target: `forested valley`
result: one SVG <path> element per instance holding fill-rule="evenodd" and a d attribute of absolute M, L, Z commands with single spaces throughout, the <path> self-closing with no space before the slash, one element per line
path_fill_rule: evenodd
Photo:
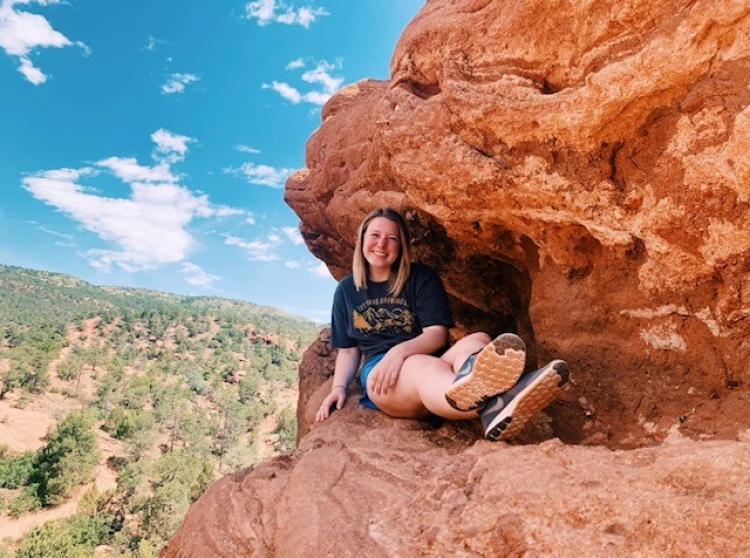
<path fill-rule="evenodd" d="M 138 289 L 98 287 L 69 276 L 0 265 L 0 558 L 119 556 L 145 558 L 156 557 L 178 527 L 190 504 L 217 478 L 293 448 L 296 436 L 297 367 L 303 351 L 317 336 L 321 325 L 272 308 L 212 297 L 188 297 Z"/>

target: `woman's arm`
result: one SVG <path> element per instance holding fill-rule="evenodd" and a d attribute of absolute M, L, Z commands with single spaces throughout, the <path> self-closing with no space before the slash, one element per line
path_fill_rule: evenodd
<path fill-rule="evenodd" d="M 331 406 L 335 403 L 337 409 L 341 409 L 345 403 L 348 386 L 356 371 L 359 364 L 360 356 L 360 350 L 356 347 L 349 348 L 340 348 L 336 357 L 333 381 L 331 392 L 324 400 L 316 415 L 316 422 L 321 422 L 328 418 Z"/>
<path fill-rule="evenodd" d="M 447 344 L 448 338 L 448 327 L 439 325 L 425 327 L 419 336 L 394 346 L 387 352 L 382 360 L 376 365 L 371 374 L 373 385 L 373 391 L 378 394 L 385 393 L 395 385 L 403 362 L 409 356 L 416 354 L 431 354 Z"/>

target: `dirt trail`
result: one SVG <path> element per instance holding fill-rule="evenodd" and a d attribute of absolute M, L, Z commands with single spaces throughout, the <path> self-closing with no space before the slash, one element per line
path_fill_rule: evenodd
<path fill-rule="evenodd" d="M 12 453 L 16 454 L 38 449 L 44 445 L 44 438 L 48 432 L 64 414 L 80 407 L 79 403 L 58 393 L 47 393 L 36 396 L 22 408 L 19 406 L 22 395 L 18 390 L 7 394 L 4 399 L 0 401 L 0 444 L 7 446 Z"/>
<path fill-rule="evenodd" d="M 114 455 L 121 456 L 123 452 L 119 442 L 100 430 L 97 424 L 95 430 L 101 457 L 95 473 L 96 477 L 94 481 L 83 486 L 75 492 L 73 496 L 59 506 L 34 513 L 24 515 L 16 519 L 11 518 L 0 512 L 0 540 L 8 537 L 14 540 L 19 540 L 32 529 L 49 521 L 69 517 L 76 513 L 78 504 L 89 489 L 95 485 L 100 493 L 106 490 L 115 488 L 117 483 L 117 474 L 107 466 L 107 458 Z"/>
<path fill-rule="evenodd" d="M 22 408 L 18 406 L 22 395 L 18 390 L 7 394 L 4 400 L 0 401 L 0 444 L 6 445 L 13 454 L 37 450 L 45 445 L 45 437 L 63 416 L 73 410 L 81 409 L 82 401 L 64 395 L 75 391 L 75 381 L 62 381 L 57 374 L 60 364 L 66 360 L 75 346 L 90 347 L 94 341 L 98 317 L 85 321 L 82 333 L 70 327 L 67 333 L 68 346 L 61 349 L 57 358 L 50 362 L 48 370 L 50 383 L 48 391 L 40 395 L 36 395 Z M 32 529 L 48 521 L 65 518 L 75 514 L 80 501 L 89 489 L 95 484 L 99 492 L 116 487 L 118 475 L 105 464 L 109 457 L 124 455 L 120 443 L 101 430 L 99 424 L 95 424 L 94 430 L 101 455 L 101 459 L 95 471 L 95 480 L 79 488 L 72 497 L 59 506 L 34 513 L 26 514 L 16 519 L 11 518 L 4 513 L 0 513 L 0 540 L 7 537 L 17 541 Z M 98 371 L 86 365 L 82 373 L 79 388 L 81 398 L 84 402 L 95 394 L 96 384 L 91 375 Z M 9 362 L 0 362 L 0 367 L 9 366 Z"/>

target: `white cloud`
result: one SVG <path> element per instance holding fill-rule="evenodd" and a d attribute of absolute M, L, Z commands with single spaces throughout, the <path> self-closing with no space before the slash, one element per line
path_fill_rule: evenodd
<path fill-rule="evenodd" d="M 167 94 L 182 93 L 189 84 L 201 80 L 196 74 L 172 73 L 167 80 L 161 87 L 162 94 Z"/>
<path fill-rule="evenodd" d="M 288 5 L 282 1 L 270 0 L 257 0 L 246 3 L 245 8 L 245 18 L 257 20 L 258 25 L 264 26 L 274 22 L 290 25 L 297 24 L 307 29 L 319 17 L 330 15 L 324 8 L 312 6 L 305 6 L 297 9 L 293 6 Z"/>
<path fill-rule="evenodd" d="M 47 76 L 38 68 L 34 66 L 30 59 L 23 57 L 21 59 L 21 64 L 19 67 L 19 72 L 24 75 L 25 78 L 34 85 L 38 85 L 47 81 Z"/>
<path fill-rule="evenodd" d="M 214 216 L 221 218 L 222 217 L 226 217 L 244 215 L 247 213 L 243 210 L 242 210 L 226 206 L 215 206 Z"/>
<path fill-rule="evenodd" d="M 196 140 L 188 136 L 176 134 L 164 129 L 160 129 L 151 134 L 151 139 L 156 145 L 157 152 L 164 155 L 172 162 L 183 160 L 188 150 L 188 144 Z"/>
<path fill-rule="evenodd" d="M 217 276 L 210 274 L 197 265 L 190 262 L 184 262 L 181 267 L 181 271 L 185 276 L 186 274 L 185 281 L 194 286 L 204 288 L 209 287 L 217 280 L 221 278 Z"/>
<path fill-rule="evenodd" d="M 341 76 L 333 75 L 333 72 L 341 67 L 341 61 L 337 60 L 336 64 L 332 64 L 323 59 L 317 63 L 315 67 L 302 73 L 301 79 L 307 83 L 321 86 L 321 89 L 303 92 L 285 82 L 273 81 L 270 85 L 264 82 L 260 88 L 274 90 L 285 99 L 294 104 L 305 102 L 319 106 L 325 104 L 342 85 L 345 79 Z M 305 65 L 302 58 L 289 63 L 286 69 L 303 69 Z"/>
<path fill-rule="evenodd" d="M 151 156 L 159 162 L 153 167 L 140 165 L 135 158 L 110 157 L 97 162 L 97 166 L 107 168 L 123 181 L 129 183 L 138 182 L 161 183 L 176 183 L 179 179 L 171 172 L 171 164 L 184 160 L 189 148 L 189 143 L 194 142 L 194 138 L 174 133 L 161 128 L 150 135 L 156 147 Z"/>
<path fill-rule="evenodd" d="M 226 235 L 225 240 L 225 245 L 235 246 L 239 247 L 246 251 L 247 256 L 250 261 L 259 261 L 266 262 L 275 261 L 280 259 L 278 255 L 273 252 L 278 245 L 280 240 L 276 234 L 276 241 L 269 236 L 266 240 L 261 240 L 247 241 L 235 236 L 230 235 Z"/>
<path fill-rule="evenodd" d="M 168 162 L 163 162 L 153 167 L 143 166 L 139 164 L 135 158 L 110 157 L 106 159 L 98 161 L 96 165 L 110 170 L 119 178 L 125 182 L 130 183 L 137 182 L 172 183 L 177 182 L 177 178 L 172 174 Z"/>
<path fill-rule="evenodd" d="M 319 262 L 319 263 L 312 265 L 308 267 L 308 271 L 313 275 L 322 278 L 330 279 L 332 276 L 329 271 L 327 267 L 324 262 Z"/>
<path fill-rule="evenodd" d="M 304 244 L 304 240 L 298 228 L 296 227 L 282 227 L 282 231 L 289 239 L 294 245 L 300 245 Z"/>
<path fill-rule="evenodd" d="M 244 176 L 249 183 L 267 186 L 274 188 L 282 188 L 286 180 L 294 171 L 294 169 L 286 168 L 277 168 L 266 165 L 258 165 L 248 162 L 237 168 L 228 168 L 223 171 L 228 174 L 239 174 Z"/>
<path fill-rule="evenodd" d="M 250 154 L 259 154 L 262 152 L 261 151 L 255 148 L 245 145 L 241 144 L 235 146 L 235 149 L 240 152 Z"/>
<path fill-rule="evenodd" d="M 316 67 L 303 73 L 302 80 L 313 84 L 318 83 L 322 85 L 325 92 L 331 94 L 340 88 L 343 82 L 343 77 L 335 77 L 330 74 L 330 72 L 336 69 L 336 66 L 324 60 L 318 63 Z"/>
<path fill-rule="evenodd" d="M 247 216 L 245 222 L 246 224 L 250 225 L 254 225 L 256 224 L 256 220 L 252 212 L 247 212 Z"/>
<path fill-rule="evenodd" d="M 284 82 L 273 81 L 271 85 L 265 84 L 267 83 L 262 84 L 262 89 L 272 89 L 281 95 L 281 96 L 294 104 L 299 104 L 302 100 L 302 94 L 295 88 Z"/>
<path fill-rule="evenodd" d="M 288 70 L 304 68 L 305 66 L 305 62 L 301 57 L 297 59 L 289 62 L 285 68 L 286 69 Z"/>
<path fill-rule="evenodd" d="M 80 223 L 81 227 L 95 234 L 113 248 L 88 250 L 80 253 L 95 267 L 109 272 L 115 265 L 127 271 L 136 271 L 185 260 L 194 240 L 186 228 L 194 218 L 208 218 L 244 214 L 242 210 L 210 204 L 207 195 L 197 195 L 179 184 L 167 160 L 154 167 L 142 166 L 135 158 L 110 157 L 95 163 L 97 168 L 86 167 L 81 169 L 64 168 L 39 172 L 23 179 L 24 188 L 36 198 L 64 213 Z M 130 198 L 118 198 L 96 195 L 80 183 L 82 179 L 94 177 L 106 169 L 131 187 Z"/>
<path fill-rule="evenodd" d="M 38 85 L 46 82 L 47 78 L 43 71 L 34 65 L 28 55 L 33 51 L 40 48 L 60 48 L 75 46 L 81 47 L 86 55 L 90 53 L 90 49 L 81 41 L 73 42 L 60 32 L 54 29 L 47 19 L 41 15 L 18 10 L 14 7 L 34 3 L 44 6 L 61 3 L 59 0 L 0 0 L 0 46 L 9 56 L 16 57 L 20 63 L 19 71 L 31 84 Z"/>
<path fill-rule="evenodd" d="M 300 267 L 303 263 L 299 260 L 286 260 L 284 263 L 284 267 L 292 269 L 296 269 Z"/>

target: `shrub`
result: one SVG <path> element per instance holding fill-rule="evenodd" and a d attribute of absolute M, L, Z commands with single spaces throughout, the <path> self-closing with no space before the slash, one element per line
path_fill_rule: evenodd
<path fill-rule="evenodd" d="M 34 466 L 34 471 L 30 480 L 38 485 L 38 496 L 44 505 L 53 505 L 59 503 L 67 497 L 72 488 L 90 481 L 99 459 L 98 445 L 91 427 L 93 421 L 90 416 L 79 413 L 71 413 L 59 424 L 46 445 L 39 453 Z"/>
<path fill-rule="evenodd" d="M 33 467 L 36 454 L 33 452 L 28 452 L 18 457 L 0 457 L 0 488 L 14 489 L 27 484 L 33 471 Z"/>
<path fill-rule="evenodd" d="M 42 507 L 42 502 L 38 495 L 38 485 L 32 484 L 25 487 L 25 489 L 12 501 L 8 507 L 8 509 L 10 516 L 16 518 L 25 513 L 38 510 Z"/>
<path fill-rule="evenodd" d="M 110 531 L 109 527 L 103 519 L 81 516 L 75 516 L 69 520 L 49 522 L 42 526 L 34 529 L 23 539 L 16 552 L 16 558 L 81 558 L 93 556 L 95 547 L 107 541 Z"/>
<path fill-rule="evenodd" d="M 276 444 L 279 451 L 284 452 L 290 452 L 296 447 L 297 427 L 297 422 L 295 412 L 290 408 L 286 408 L 281 413 L 279 419 L 279 423 L 276 431 L 278 435 L 278 440 Z"/>

